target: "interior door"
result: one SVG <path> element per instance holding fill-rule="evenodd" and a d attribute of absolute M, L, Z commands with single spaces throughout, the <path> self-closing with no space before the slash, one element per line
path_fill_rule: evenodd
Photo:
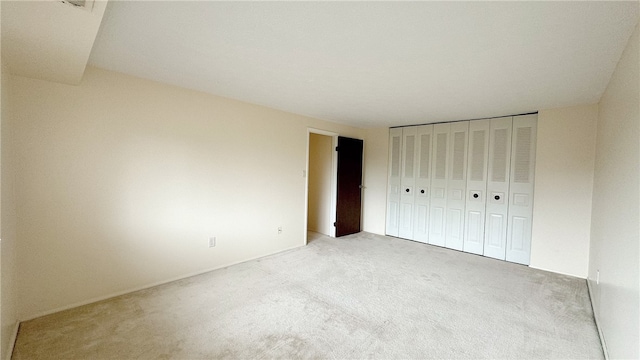
<path fill-rule="evenodd" d="M 447 201 L 448 165 L 448 146 L 450 130 L 450 123 L 436 124 L 433 129 L 433 140 L 431 172 L 432 176 L 431 181 L 431 193 L 429 218 L 429 244 L 440 246 L 445 246 L 446 205 Z"/>
<path fill-rule="evenodd" d="M 362 175 L 363 153 L 363 140 L 342 137 L 338 137 L 337 183 L 336 216 L 336 237 L 356 233 L 361 231 L 361 195 Z"/>
<path fill-rule="evenodd" d="M 476 254 L 482 255 L 484 246 L 485 224 L 486 193 L 487 183 L 487 164 L 489 144 L 490 120 L 476 120 L 469 123 L 469 139 L 468 156 L 466 205 L 465 228 L 463 251 Z"/>
<path fill-rule="evenodd" d="M 491 119 L 490 130 L 489 161 L 488 171 L 487 192 L 484 252 L 484 256 L 505 260 L 506 252 L 507 222 L 508 224 L 507 216 L 509 204 L 509 185 L 511 145 L 512 119 L 511 117 Z"/>
<path fill-rule="evenodd" d="M 402 142 L 403 146 L 402 157 L 402 167 L 400 199 L 400 210 L 399 233 L 399 237 L 413 240 L 413 222 L 415 198 L 415 181 L 417 138 L 417 127 L 408 127 L 402 129 L 402 134 L 403 138 Z"/>
<path fill-rule="evenodd" d="M 418 149 L 416 163 L 417 167 L 415 183 L 415 198 L 413 236 L 413 240 L 419 241 L 424 243 L 428 243 L 430 193 L 431 147 L 431 141 L 433 130 L 433 125 L 424 125 L 418 127 L 417 131 Z"/>
<path fill-rule="evenodd" d="M 452 249 L 459 250 L 463 249 L 466 189 L 467 183 L 466 179 L 467 165 L 467 149 L 469 121 L 462 121 L 460 122 L 451 123 L 450 130 L 449 155 L 448 161 L 449 167 L 447 190 L 448 194 L 447 198 L 446 217 L 446 236 L 445 246 Z"/>
<path fill-rule="evenodd" d="M 510 203 L 508 213 L 508 229 L 506 257 L 507 261 L 528 265 L 530 260 L 531 235 L 532 231 L 533 198 L 537 115 L 526 115 L 513 117 L 511 173 L 510 178 Z"/>

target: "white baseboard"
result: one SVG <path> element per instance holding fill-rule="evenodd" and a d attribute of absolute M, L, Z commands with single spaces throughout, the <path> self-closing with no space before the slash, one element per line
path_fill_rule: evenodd
<path fill-rule="evenodd" d="M 9 341 L 8 348 L 6 352 L 6 356 L 5 359 L 7 360 L 11 360 L 17 337 L 18 332 L 19 330 L 20 322 L 16 321 L 14 328 Z"/>
<path fill-rule="evenodd" d="M 598 316 L 595 310 L 594 305 L 594 298 L 592 290 L 590 279 L 586 279 L 587 286 L 593 314 L 596 326 L 605 358 L 607 360 L 609 360 L 609 357 L 607 349 L 603 332 L 599 323 Z"/>
<path fill-rule="evenodd" d="M 107 295 L 101 296 L 78 302 L 65 306 L 25 316 L 19 322 L 24 322 L 63 311 L 101 301 L 109 299 L 142 290 L 169 283 L 191 277 L 207 273 L 216 270 L 262 258 L 279 254 L 305 246 L 305 244 L 302 244 L 263 255 L 257 256 L 239 261 L 228 263 L 222 265 L 196 272 L 183 275 L 165 280 L 160 281 L 138 287 L 131 288 L 126 290 L 113 293 Z"/>
<path fill-rule="evenodd" d="M 530 268 L 540 270 L 554 273 L 558 274 L 563 275 L 574 277 L 582 279 L 586 279 L 586 276 L 574 274 L 572 273 L 564 272 L 556 270 L 546 269 L 548 268 L 539 267 L 535 265 L 531 265 L 531 263 L 529 266 Z"/>

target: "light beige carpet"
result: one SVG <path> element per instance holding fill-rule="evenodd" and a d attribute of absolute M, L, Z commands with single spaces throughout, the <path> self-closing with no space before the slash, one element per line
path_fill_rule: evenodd
<path fill-rule="evenodd" d="M 13 359 L 163 359 L 378 358 L 546 358 L 603 358 L 584 280 L 532 269 L 527 267 L 390 237 L 361 233 L 337 239 L 318 236 L 305 247 L 157 287 L 25 322 L 21 325 Z"/>

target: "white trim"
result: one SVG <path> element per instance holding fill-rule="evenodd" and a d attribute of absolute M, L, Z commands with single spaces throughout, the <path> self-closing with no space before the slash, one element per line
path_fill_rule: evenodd
<path fill-rule="evenodd" d="M 309 185 L 309 179 L 308 175 L 309 171 L 310 136 L 311 133 L 332 137 L 332 149 L 337 147 L 339 133 L 308 127 L 307 132 L 306 161 L 306 166 L 304 171 L 305 181 L 305 207 L 303 224 L 304 224 L 304 246 L 308 243 L 307 235 L 308 227 L 308 207 Z M 332 171 L 330 209 L 329 219 L 331 224 L 335 223 L 336 219 L 337 177 L 337 152 L 332 150 Z M 329 237 L 335 237 L 335 227 L 331 225 Z"/>
<path fill-rule="evenodd" d="M 598 316 L 595 310 L 594 303 L 594 298 L 591 283 L 588 278 L 586 280 L 587 286 L 594 319 L 598 333 L 605 359 L 605 360 L 609 360 L 609 357 L 603 332 L 598 319 Z"/>
<path fill-rule="evenodd" d="M 37 313 L 20 320 L 20 323 L 59 312 L 86 305 L 124 295 L 162 285 L 187 278 L 204 274 L 213 271 L 262 258 L 276 255 L 302 247 L 302 244 L 291 247 L 263 255 L 256 256 L 251 258 L 225 264 L 204 270 L 195 272 L 172 278 L 137 287 L 131 288 L 127 290 L 112 293 L 108 295 L 96 297 L 85 301 L 82 301 L 54 309 Z"/>
<path fill-rule="evenodd" d="M 531 267 L 530 268 L 544 271 L 559 274 L 569 276 L 582 279 L 586 279 L 585 276 L 575 275 L 577 274 L 563 272 L 556 270 L 549 269 L 529 264 L 530 265 L 524 265 L 529 267 Z M 520 264 L 523 265 L 525 264 Z"/>
<path fill-rule="evenodd" d="M 13 350 L 14 350 L 20 325 L 20 321 L 16 321 L 14 328 L 9 341 L 8 348 L 6 352 L 6 356 L 5 358 L 9 360 L 12 358 Z"/>
<path fill-rule="evenodd" d="M 320 129 L 308 127 L 308 134 L 311 133 L 328 136 L 337 136 L 340 134 L 333 132 Z"/>

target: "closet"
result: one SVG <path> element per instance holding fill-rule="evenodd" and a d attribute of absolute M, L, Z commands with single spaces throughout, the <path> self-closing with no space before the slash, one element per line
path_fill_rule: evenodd
<path fill-rule="evenodd" d="M 390 128 L 386 234 L 398 237 L 517 263 L 529 265 L 530 256 L 537 113 L 497 118 L 395 128 Z"/>

